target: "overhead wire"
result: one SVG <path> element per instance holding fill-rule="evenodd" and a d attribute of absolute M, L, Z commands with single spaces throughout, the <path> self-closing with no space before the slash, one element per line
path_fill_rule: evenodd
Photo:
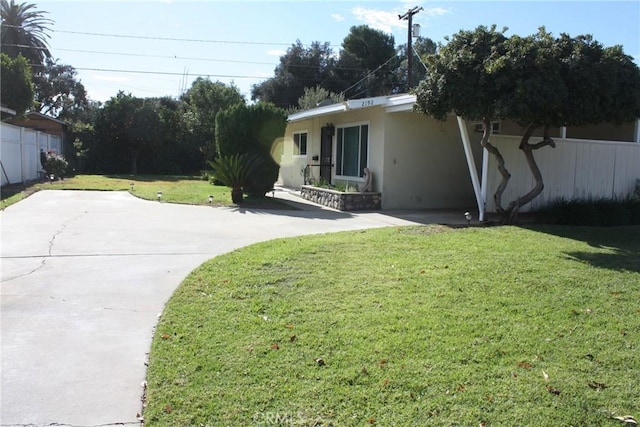
<path fill-rule="evenodd" d="M 340 95 L 344 96 L 348 91 L 355 87 L 368 78 L 383 67 L 387 65 L 392 59 L 396 58 L 396 55 L 392 55 L 389 59 L 372 71 L 368 73 L 361 79 L 356 82 L 341 92 Z M 361 91 L 354 95 L 355 96 L 360 95 L 358 94 L 364 93 Z"/>
<path fill-rule="evenodd" d="M 239 78 L 262 79 L 267 79 L 268 77 L 249 76 L 239 75 L 229 75 L 206 73 L 189 73 L 152 71 L 138 70 L 121 70 L 113 69 L 95 68 L 91 68 L 73 67 L 77 70 L 89 71 L 108 72 L 130 73 L 135 74 L 169 75 L 194 77 L 201 76 L 224 78 Z"/>
<path fill-rule="evenodd" d="M 422 59 L 420 55 L 415 48 L 415 46 L 412 46 L 412 49 L 415 54 L 422 65 L 425 69 L 425 71 L 428 71 L 428 67 L 427 66 Z"/>
<path fill-rule="evenodd" d="M 178 38 L 154 36 L 145 36 L 122 34 L 104 33 L 92 32 L 72 31 L 66 30 L 50 29 L 50 31 L 58 33 L 107 37 L 138 39 L 152 40 L 175 41 L 184 42 L 207 43 L 234 44 L 257 45 L 282 46 L 288 46 L 292 43 L 270 42 L 244 41 L 218 40 L 200 39 Z M 22 28 L 22 26 L 3 24 L 3 26 L 11 28 Z"/>
<path fill-rule="evenodd" d="M 123 56 L 155 58 L 164 59 L 187 60 L 213 62 L 236 63 L 245 64 L 278 66 L 282 64 L 279 64 L 269 62 L 249 61 L 209 58 L 187 57 L 165 55 L 159 55 L 115 52 L 99 51 L 61 48 L 58 48 L 55 50 L 80 53 Z M 17 44 L 4 44 L 7 46 L 36 49 L 37 50 L 44 50 L 44 47 L 40 47 Z M 301 64 L 286 64 L 287 67 L 296 68 L 315 68 L 314 66 Z M 333 67 L 336 69 L 354 71 L 362 71 L 362 69 L 346 67 Z M 153 72 L 149 71 L 150 74 L 164 74 L 161 72 Z M 73 67 L 76 69 L 83 69 L 79 67 Z"/>
<path fill-rule="evenodd" d="M 139 36 L 135 35 L 59 30 L 51 30 L 60 33 L 95 36 L 151 40 L 205 43 L 237 44 L 250 45 L 290 46 L 292 43 L 219 40 L 197 39 L 163 37 L 155 36 Z M 95 68 L 73 67 L 77 70 L 141 74 L 171 75 L 190 76 L 202 76 L 224 78 L 245 78 L 265 80 L 269 77 L 215 74 L 205 73 L 182 73 L 155 71 L 133 70 L 126 70 Z M 242 63 L 262 65 L 280 65 L 276 64 L 253 61 L 225 60 L 202 58 L 192 58 L 162 55 L 136 54 L 66 49 L 61 49 L 58 50 L 85 53 L 146 57 L 153 57 L 169 59 L 195 60 L 204 61 L 238 63 Z M 372 71 L 368 72 L 365 76 L 341 92 L 342 96 L 358 85 L 388 64 L 396 56 L 394 55 L 382 64 Z M 42 49 L 48 49 L 45 47 L 36 48 L 32 46 L 18 45 L 14 45 L 18 47 Z M 289 67 L 313 67 L 304 65 L 288 64 Z M 361 69 L 349 68 L 344 68 L 345 70 L 362 71 Z M 10 27 L 17 27 L 19 26 L 4 25 Z M 358 92 L 355 96 L 359 95 L 362 92 Z"/>

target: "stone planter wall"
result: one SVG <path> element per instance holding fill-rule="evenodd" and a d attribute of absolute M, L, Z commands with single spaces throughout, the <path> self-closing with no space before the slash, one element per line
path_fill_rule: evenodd
<path fill-rule="evenodd" d="M 368 192 L 364 193 L 356 192 L 342 192 L 330 189 L 316 187 L 312 186 L 304 185 L 301 188 L 301 196 L 305 199 L 317 204 L 344 211 L 363 210 L 381 210 L 381 193 L 375 192 Z"/>

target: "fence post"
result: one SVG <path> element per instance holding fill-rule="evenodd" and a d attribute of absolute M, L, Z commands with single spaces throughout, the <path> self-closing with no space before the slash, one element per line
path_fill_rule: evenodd
<path fill-rule="evenodd" d="M 20 130 L 20 175 L 22 184 L 26 183 L 25 172 L 25 155 L 24 150 L 25 152 L 24 141 L 24 133 L 25 129 L 21 127 Z"/>

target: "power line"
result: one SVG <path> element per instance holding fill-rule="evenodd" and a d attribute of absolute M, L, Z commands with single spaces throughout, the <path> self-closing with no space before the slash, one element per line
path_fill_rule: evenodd
<path fill-rule="evenodd" d="M 84 35 L 106 37 L 126 38 L 135 39 L 154 40 L 187 42 L 204 43 L 236 44 L 251 45 L 288 46 L 292 43 L 261 42 L 247 41 L 212 40 L 200 39 L 175 38 L 152 36 L 142 36 L 119 34 L 85 32 L 60 30 L 53 30 L 54 32 L 70 34 Z"/>
<path fill-rule="evenodd" d="M 223 78 L 261 79 L 264 80 L 268 79 L 268 77 L 253 76 L 233 75 L 228 75 L 205 73 L 189 73 L 167 72 L 154 71 L 136 70 L 121 70 L 113 69 L 91 68 L 79 68 L 73 67 L 77 70 L 107 72 L 126 73 L 139 74 L 162 75 L 184 76 L 195 77 L 201 76 Z"/>
<path fill-rule="evenodd" d="M 142 36 L 122 34 L 115 34 L 91 32 L 72 31 L 51 29 L 51 31 L 58 33 L 107 37 L 138 39 L 151 40 L 174 41 L 186 42 L 205 43 L 236 44 L 263 45 L 278 46 L 288 46 L 292 43 L 268 42 L 240 41 L 218 40 L 198 39 L 176 38 L 153 36 Z M 13 28 L 23 28 L 23 26 L 3 24 L 4 27 Z"/>
<path fill-rule="evenodd" d="M 367 79 L 368 78 L 383 67 L 387 65 L 392 59 L 396 58 L 396 55 L 392 55 L 389 59 L 372 71 L 368 73 L 361 79 L 356 82 L 341 92 L 341 95 L 345 95 L 347 91 L 348 91 Z M 363 92 L 360 92 L 353 96 L 357 96 Z"/>
<path fill-rule="evenodd" d="M 423 66 L 426 72 L 427 70 L 428 72 L 428 67 L 425 63 L 420 56 L 420 55 L 416 49 L 415 50 L 415 46 L 412 46 L 412 49 L 415 54 L 420 62 Z"/>
<path fill-rule="evenodd" d="M 83 50 L 60 48 L 56 48 L 56 50 L 62 51 L 82 53 L 97 54 L 110 55 L 139 57 L 156 58 L 165 59 L 188 60 L 218 62 L 223 62 L 247 64 L 267 65 L 276 66 L 277 64 L 266 62 L 248 61 L 224 59 L 203 58 L 174 56 L 166 55 L 157 55 L 145 54 L 129 53 L 113 52 L 97 51 Z"/>
<path fill-rule="evenodd" d="M 135 57 L 155 58 L 164 59 L 187 60 L 199 61 L 216 62 L 237 63 L 244 64 L 261 65 L 280 66 L 284 64 L 280 63 L 251 61 L 224 59 L 190 57 L 185 57 L 166 55 L 159 55 L 132 53 L 113 52 L 89 50 L 85 50 L 62 48 L 56 48 L 56 51 L 72 52 L 94 54 L 122 56 Z M 14 44 L 4 44 L 7 46 L 36 49 L 37 50 L 42 50 L 47 48 L 33 46 Z M 293 64 L 285 64 L 286 67 L 295 68 L 317 68 L 313 65 Z M 334 67 L 332 69 L 350 71 L 364 71 L 363 69 L 346 67 Z"/>

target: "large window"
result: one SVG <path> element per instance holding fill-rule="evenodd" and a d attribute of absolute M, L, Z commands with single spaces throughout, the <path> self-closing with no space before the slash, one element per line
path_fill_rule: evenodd
<path fill-rule="evenodd" d="M 293 143 L 294 141 L 293 150 L 293 155 L 303 156 L 307 156 L 307 132 L 299 132 L 293 134 Z"/>
<path fill-rule="evenodd" d="M 358 125 L 349 127 L 337 128 L 337 135 L 336 172 L 336 176 L 353 177 L 363 177 L 364 171 L 368 164 L 368 125 Z"/>

